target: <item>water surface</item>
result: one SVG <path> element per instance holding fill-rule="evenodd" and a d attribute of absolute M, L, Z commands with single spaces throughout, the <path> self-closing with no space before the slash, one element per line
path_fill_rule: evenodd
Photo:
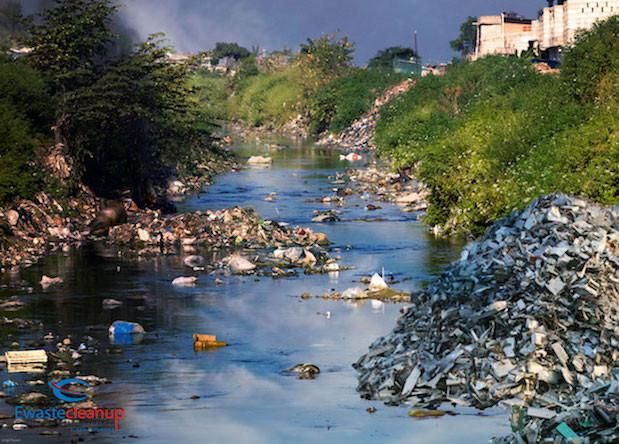
<path fill-rule="evenodd" d="M 264 217 L 325 232 L 333 243 L 331 254 L 355 269 L 334 274 L 281 279 L 225 276 L 223 285 L 215 286 L 214 275 L 202 274 L 195 288 L 177 289 L 169 284 L 174 277 L 187 274 L 181 255 L 128 261 L 97 245 L 54 256 L 16 276 L 4 278 L 7 284 L 25 280 L 34 288 L 30 293 L 0 290 L 4 295 L 20 294 L 29 305 L 17 315 L 43 320 L 46 331 L 72 335 L 77 342 L 87 333 L 101 341 L 101 356 L 85 361 L 83 372 L 110 378 L 114 383 L 98 389 L 98 403 L 123 407 L 127 411 L 120 433 L 85 436 L 100 442 L 116 442 L 123 437 L 133 442 L 285 443 L 354 442 L 477 443 L 507 431 L 505 415 L 481 417 L 470 415 L 418 421 L 407 417 L 407 407 L 389 407 L 360 399 L 355 391 L 356 377 L 351 365 L 376 338 L 392 330 L 402 304 L 388 304 L 376 309 L 369 303 L 357 304 L 319 299 L 301 300 L 298 296 L 306 291 L 314 295 L 359 285 L 356 281 L 375 272 L 384 272 L 400 282 L 396 287 L 411 291 L 417 289 L 459 254 L 460 245 L 433 239 L 413 214 L 402 213 L 396 205 L 381 203 L 382 209 L 372 212 L 365 211 L 366 200 L 352 196 L 341 209 L 342 222 L 312 225 L 313 210 L 333 208 L 316 200 L 333 192 L 329 177 L 351 165 L 338 159 L 339 153 L 306 145 L 294 145 L 285 150 L 267 151 L 263 144 L 248 144 L 238 148 L 240 157 L 267 153 L 275 159 L 271 168 L 248 168 L 218 177 L 208 192 L 192 197 L 179 206 L 182 211 L 223 208 L 237 205 L 255 208 Z M 105 327 L 118 318 L 142 323 L 148 332 L 143 343 L 123 346 L 120 354 L 105 353 L 109 343 L 105 332 L 91 326 Z M 191 333 L 213 333 L 231 345 L 216 351 L 196 353 L 192 347 Z M 312 362 L 323 370 L 315 381 L 303 381 L 281 375 L 280 371 L 300 362 Z M 65 278 L 65 286 L 43 293 L 36 284 L 43 273 Z M 39 437 L 36 430 L 25 432 L 0 431 L 1 436 L 48 442 L 55 439 Z M 101 301 L 109 297 L 125 302 L 121 308 L 111 311 L 101 310 Z M 263 200 L 270 192 L 278 193 L 274 202 Z M 370 405 L 378 409 L 373 415 L 365 412 Z M 63 429 L 61 441 L 72 434 Z M 28 334 L 17 337 L 27 342 Z"/>

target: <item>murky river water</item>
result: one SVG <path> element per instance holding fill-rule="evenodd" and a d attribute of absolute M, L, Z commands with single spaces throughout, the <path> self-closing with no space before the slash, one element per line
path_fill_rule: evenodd
<path fill-rule="evenodd" d="M 312 200 L 332 192 L 328 177 L 350 165 L 338 159 L 338 153 L 309 146 L 297 146 L 271 153 L 274 165 L 267 169 L 247 169 L 218 177 L 207 193 L 190 198 L 180 206 L 182 211 L 239 206 L 255 207 L 263 217 L 314 228 L 327 233 L 333 243 L 331 255 L 341 256 L 341 263 L 355 268 L 334 276 L 320 275 L 281 279 L 224 276 L 224 285 L 216 286 L 212 275 L 201 274 L 196 288 L 172 288 L 171 279 L 188 273 L 180 255 L 128 262 L 98 247 L 88 247 L 63 255 L 54 256 L 12 278 L 25 280 L 35 289 L 30 293 L 2 290 L 1 294 L 21 294 L 28 307 L 15 315 L 43 320 L 47 330 L 79 339 L 87 333 L 101 340 L 102 355 L 85 361 L 84 374 L 92 373 L 112 379 L 113 383 L 96 389 L 98 403 L 123 407 L 126 411 L 119 433 L 101 433 L 84 437 L 101 442 L 143 442 L 270 443 L 341 442 L 477 443 L 507 431 L 507 420 L 500 410 L 485 418 L 469 415 L 427 420 L 408 419 L 407 409 L 361 400 L 355 391 L 356 377 L 351 365 L 377 336 L 389 333 L 399 315 L 400 304 L 387 304 L 377 310 L 369 303 L 357 304 L 319 299 L 300 300 L 300 293 L 322 294 L 331 289 L 343 290 L 356 284 L 360 277 L 384 270 L 401 282 L 395 287 L 412 291 L 458 255 L 460 246 L 432 239 L 413 215 L 402 213 L 396 206 L 383 203 L 380 210 L 368 213 L 361 198 L 350 198 L 342 209 L 342 221 L 332 224 L 311 224 L 312 210 L 330 208 Z M 123 346 L 121 354 L 106 354 L 107 333 L 88 326 L 105 326 L 117 319 L 141 322 L 148 332 L 141 344 Z M 192 333 L 214 333 L 231 345 L 215 351 L 195 353 L 192 346 Z M 315 363 L 323 370 L 315 380 L 303 381 L 279 373 L 300 361 Z M 68 441 L 71 432 L 60 428 L 61 438 L 40 437 L 35 429 L 24 432 L 0 430 L 2 439 L 20 439 L 24 442 Z M 42 273 L 65 278 L 65 286 L 43 293 L 37 283 Z M 124 301 L 123 307 L 110 311 L 101 310 L 101 301 L 107 297 Z M 240 155 L 265 154 L 264 146 L 246 145 L 239 149 Z M 264 201 L 265 195 L 277 191 L 275 202 Z M 378 409 L 373 415 L 365 412 L 370 405 Z M 2 411 L 10 413 L 12 407 L 4 406 Z M 9 376 L 20 383 L 19 376 Z M 28 335 L 17 337 L 24 342 Z"/>

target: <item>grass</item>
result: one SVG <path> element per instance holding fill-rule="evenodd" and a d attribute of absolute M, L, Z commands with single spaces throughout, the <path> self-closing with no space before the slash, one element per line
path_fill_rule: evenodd
<path fill-rule="evenodd" d="M 563 77 L 537 74 L 526 61 L 517 58 L 489 57 L 478 61 L 457 66 L 442 78 L 431 77 L 423 79 L 408 93 L 383 109 L 378 125 L 376 140 L 381 153 L 394 159 L 399 166 L 414 165 L 418 175 L 431 189 L 430 206 L 426 219 L 429 224 L 441 226 L 448 232 L 482 233 L 489 224 L 515 210 L 523 208 L 538 196 L 555 191 L 584 196 L 603 203 L 619 204 L 618 160 L 619 150 L 616 134 L 619 127 L 618 101 L 610 97 L 605 105 L 582 103 L 569 93 L 569 86 Z"/>

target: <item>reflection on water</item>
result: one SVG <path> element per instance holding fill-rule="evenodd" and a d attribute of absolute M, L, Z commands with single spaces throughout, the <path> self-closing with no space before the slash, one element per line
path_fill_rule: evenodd
<path fill-rule="evenodd" d="M 183 211 L 239 205 L 255 207 L 265 218 L 311 226 L 328 234 L 333 243 L 333 254 L 355 269 L 334 275 L 301 276 L 283 280 L 248 277 L 225 277 L 223 286 L 216 286 L 213 275 L 201 275 L 195 288 L 172 288 L 170 281 L 185 272 L 180 255 L 128 261 L 98 246 L 90 246 L 63 256 L 55 256 L 11 279 L 28 281 L 35 290 L 22 296 L 27 305 L 17 316 L 40 318 L 49 330 L 79 338 L 88 333 L 102 342 L 101 356 L 85 361 L 83 372 L 110 378 L 114 383 L 98 389 L 98 401 L 126 408 L 121 434 L 137 436 L 137 442 L 246 442 L 253 443 L 292 442 L 483 442 L 493 435 L 506 432 L 504 415 L 487 417 L 461 416 L 421 421 L 408 419 L 406 407 L 389 407 L 361 400 L 355 392 L 356 378 L 351 366 L 375 338 L 390 331 L 398 317 L 400 305 L 387 304 L 376 309 L 369 303 L 356 304 L 318 299 L 299 300 L 300 293 L 321 294 L 331 289 L 342 290 L 355 284 L 361 276 L 383 270 L 399 279 L 401 289 L 414 290 L 458 255 L 460 245 L 431 239 L 415 218 L 386 203 L 370 217 L 386 219 L 381 222 L 356 222 L 369 216 L 361 199 L 351 197 L 342 209 L 342 222 L 334 224 L 311 224 L 312 210 L 330 208 L 316 199 L 333 191 L 328 177 L 350 165 L 338 160 L 338 153 L 306 146 L 268 153 L 275 158 L 271 169 L 247 169 L 221 176 L 209 191 L 182 203 Z M 140 322 L 148 332 L 141 343 L 122 345 L 122 353 L 108 353 L 107 325 L 118 319 Z M 281 370 L 301 362 L 315 363 L 322 369 L 316 380 L 302 381 L 280 374 Z M 229 343 L 230 347 L 195 353 L 192 344 L 192 333 L 210 333 Z M 43 273 L 63 276 L 65 285 L 42 293 L 35 284 Z M 102 301 L 107 297 L 124 301 L 122 306 L 113 310 L 101 310 Z M 262 147 L 247 146 L 240 149 L 241 156 L 266 153 Z M 97 440 L 115 442 L 117 435 L 96 436 Z M 263 200 L 271 191 L 278 193 L 273 203 Z M 371 404 L 379 410 L 373 415 L 365 411 Z M 1 294 L 16 294 L 8 290 L 0 290 Z"/>

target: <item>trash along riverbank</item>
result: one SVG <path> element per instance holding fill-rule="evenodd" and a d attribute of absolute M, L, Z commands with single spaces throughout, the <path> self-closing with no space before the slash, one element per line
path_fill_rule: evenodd
<path fill-rule="evenodd" d="M 327 234 L 329 258 L 342 267 L 325 273 L 305 273 L 305 266 L 284 266 L 312 259 L 307 250 L 319 260 L 312 247 L 298 245 L 254 249 L 230 236 L 230 247 L 212 248 L 198 242 L 150 254 L 147 250 L 159 247 L 154 223 L 142 226 L 155 240 L 142 243 L 129 213 L 126 228 L 134 244 L 121 248 L 103 239 L 49 255 L 37 263 L 0 276 L 0 295 L 17 309 L 0 314 L 17 324 L 19 319 L 28 320 L 32 328 L 9 328 L 2 351 L 41 350 L 68 358 L 59 375 L 56 360 L 48 355 L 47 373 L 11 373 L 0 363 L 5 399 L 0 404 L 0 421 L 8 438 L 62 442 L 80 438 L 85 441 L 116 442 L 123 436 L 151 443 L 198 442 L 206 436 L 221 442 L 325 442 L 330 443 L 416 440 L 446 444 L 453 442 L 478 443 L 508 431 L 505 413 L 499 409 L 484 417 L 464 414 L 440 419 L 440 431 L 436 421 L 418 421 L 407 417 L 408 410 L 361 399 L 355 391 L 356 375 L 351 365 L 374 338 L 387 333 L 407 303 L 384 303 L 377 299 L 332 300 L 320 297 L 305 299 L 302 294 L 340 293 L 358 285 L 380 289 L 381 280 L 368 278 L 378 273 L 392 289 L 413 294 L 459 254 L 462 244 L 434 238 L 417 219 L 417 214 L 400 211 L 402 207 L 359 192 L 346 196 L 341 205 L 320 201 L 335 188 L 355 187 L 348 184 L 333 185 L 334 178 L 352 165 L 335 151 L 306 144 L 298 147 L 287 140 L 291 148 L 269 151 L 273 163 L 221 174 L 206 193 L 196 194 L 177 204 L 180 214 L 224 214 L 237 208 L 248 208 L 263 221 L 274 221 L 295 235 L 296 226 Z M 88 432 L 89 420 L 54 423 L 14 417 L 18 401 L 42 401 L 32 409 L 63 407 L 47 383 L 84 375 L 108 381 L 88 389 L 90 407 L 125 409 L 119 431 Z M 230 263 L 235 249 L 257 268 L 235 275 Z M 264 144 L 248 144 L 237 148 L 243 163 L 252 156 L 266 156 Z M 339 210 L 339 222 L 312 222 L 314 211 Z M 64 280 L 45 288 L 40 284 L 43 275 Z M 273 276 L 273 265 L 286 273 L 285 278 Z M 158 218 L 156 224 L 177 223 Z M 238 260 L 231 264 L 244 266 L 248 263 Z"/>
<path fill-rule="evenodd" d="M 107 234 L 111 226 L 131 221 L 147 220 L 155 216 L 159 217 L 163 215 L 163 210 L 149 210 L 140 208 L 129 198 L 111 201 L 98 197 L 86 186 L 80 185 L 79 190 L 74 197 L 57 197 L 45 192 L 38 192 L 32 200 L 22 199 L 0 209 L 0 273 L 31 265 L 47 254 L 52 254 L 59 251 L 67 251 L 74 246 L 79 246 L 92 239 L 94 235 Z M 199 167 L 200 175 L 188 177 L 181 181 L 176 178 L 169 178 L 167 189 L 152 189 L 152 198 L 168 210 L 174 210 L 174 201 L 178 201 L 189 195 L 205 189 L 217 174 L 237 168 L 235 160 L 228 156 L 218 156 L 214 158 L 205 159 Z"/>
<path fill-rule="evenodd" d="M 484 409 L 501 403 L 512 409 L 512 436 L 495 440 L 501 443 L 537 443 L 565 439 L 571 442 L 617 442 L 619 435 L 617 416 L 619 400 L 619 212 L 617 208 L 600 207 L 584 200 L 560 195 L 550 195 L 537 200 L 526 209 L 494 224 L 482 239 L 469 245 L 462 253 L 461 257 L 424 290 L 413 295 L 412 302 L 391 333 L 376 340 L 354 366 L 358 373 L 358 391 L 365 398 L 432 409 L 445 403 Z"/>

